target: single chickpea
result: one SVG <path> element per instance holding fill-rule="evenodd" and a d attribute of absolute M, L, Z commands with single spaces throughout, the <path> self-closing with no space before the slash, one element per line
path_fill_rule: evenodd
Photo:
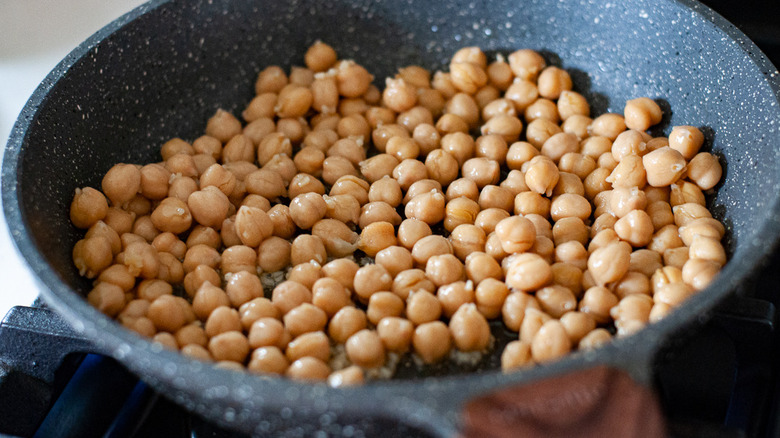
<path fill-rule="evenodd" d="M 370 257 L 374 257 L 381 251 L 396 244 L 397 242 L 394 229 L 393 224 L 385 221 L 378 221 L 369 224 L 364 227 L 361 233 L 358 243 L 358 247 Z"/>
<path fill-rule="evenodd" d="M 225 287 L 225 291 L 233 307 L 238 308 L 245 303 L 250 301 L 263 295 L 263 286 L 258 276 L 253 273 L 246 271 L 242 271 L 231 275 Z"/>
<path fill-rule="evenodd" d="M 290 364 L 285 373 L 287 377 L 294 380 L 315 381 L 325 381 L 331 373 L 331 368 L 322 360 L 312 357 L 307 356 L 299 359 Z"/>
<path fill-rule="evenodd" d="M 486 319 L 477 309 L 476 305 L 472 303 L 467 303 L 460 307 L 452 316 L 449 323 L 449 328 L 453 342 L 460 351 L 483 351 L 488 348 L 491 340 L 491 335 L 490 328 Z"/>
<path fill-rule="evenodd" d="M 503 280 L 503 272 L 499 263 L 494 258 L 483 252 L 476 251 L 468 254 L 465 258 L 465 265 L 467 278 L 472 281 L 477 285 L 487 278 L 491 278 L 499 280 Z"/>
<path fill-rule="evenodd" d="M 393 225 L 400 225 L 401 217 L 395 209 L 387 203 L 380 201 L 370 202 L 362 206 L 361 213 L 358 223 L 358 227 L 365 229 L 369 224 L 377 222 L 387 222 Z"/>
<path fill-rule="evenodd" d="M 520 329 L 525 316 L 525 309 L 530 308 L 539 309 L 539 304 L 533 296 L 525 292 L 519 291 L 512 291 L 507 296 L 501 309 L 502 319 L 507 328 L 512 331 L 518 332 Z"/>
<path fill-rule="evenodd" d="M 415 330 L 412 340 L 415 353 L 427 364 L 435 363 L 441 360 L 450 352 L 452 341 L 449 328 L 442 321 L 433 321 L 419 325 Z"/>
<path fill-rule="evenodd" d="M 706 205 L 704 194 L 700 188 L 696 184 L 686 181 L 678 180 L 678 182 L 670 186 L 669 202 L 673 207 L 681 204 L 690 203 L 695 203 L 704 206 Z"/>
<path fill-rule="evenodd" d="M 618 114 L 612 113 L 606 113 L 594 119 L 589 129 L 589 133 L 592 135 L 605 137 L 611 141 L 615 140 L 619 134 L 626 130 L 626 126 L 624 117 Z"/>
<path fill-rule="evenodd" d="M 359 385 L 364 384 L 364 372 L 362 368 L 354 365 L 331 373 L 328 377 L 327 381 L 329 386 L 335 388 Z"/>
<path fill-rule="evenodd" d="M 245 331 L 249 331 L 252 325 L 258 320 L 266 317 L 279 320 L 279 312 L 269 299 L 263 297 L 259 297 L 242 304 L 239 308 L 239 313 L 242 326 Z"/>
<path fill-rule="evenodd" d="M 588 260 L 588 270 L 598 284 L 602 285 L 616 281 L 623 277 L 628 270 L 630 261 L 631 246 L 625 242 L 614 242 L 596 250 L 592 253 Z"/>
<path fill-rule="evenodd" d="M 417 289 L 409 292 L 406 301 L 406 316 L 410 321 L 416 325 L 420 325 L 426 323 L 438 320 L 442 313 L 442 303 L 433 293 L 425 289 Z"/>
<path fill-rule="evenodd" d="M 348 259 L 336 259 L 322 266 L 322 273 L 325 277 L 337 280 L 346 290 L 352 291 L 353 287 L 353 281 L 355 274 L 359 268 L 356 262 Z"/>
<path fill-rule="evenodd" d="M 641 97 L 627 101 L 624 110 L 624 114 L 626 126 L 630 129 L 634 129 L 640 131 L 645 131 L 654 125 L 660 123 L 662 116 L 662 111 L 658 104 L 651 99 L 646 97 Z"/>
<path fill-rule="evenodd" d="M 520 49 L 510 54 L 507 58 L 511 69 L 515 76 L 527 81 L 533 81 L 535 82 L 539 74 L 544 68 L 546 65 L 544 58 L 537 52 L 530 49 Z"/>
<path fill-rule="evenodd" d="M 403 318 L 390 316 L 382 319 L 377 325 L 377 333 L 387 351 L 399 353 L 404 353 L 409 350 L 411 344 L 414 331 L 414 325 L 408 320 Z"/>
<path fill-rule="evenodd" d="M 385 291 L 375 293 L 370 297 L 366 312 L 368 319 L 373 325 L 378 325 L 381 320 L 388 317 L 399 317 L 403 314 L 405 307 L 404 301 L 397 295 L 391 292 L 383 292 Z"/>
<path fill-rule="evenodd" d="M 376 368 L 384 365 L 386 352 L 382 340 L 375 330 L 362 329 L 349 337 L 345 345 L 347 356 L 351 362 L 364 368 Z"/>
<path fill-rule="evenodd" d="M 465 278 L 465 269 L 462 262 L 453 254 L 432 255 L 427 261 L 425 269 L 426 276 L 437 286 L 447 285 Z"/>
<path fill-rule="evenodd" d="M 525 108 L 524 115 L 525 119 L 529 124 L 537 120 L 545 120 L 557 126 L 560 122 L 560 117 L 558 113 L 556 104 L 551 100 L 540 97 L 528 106 Z M 559 131 L 561 131 L 559 126 Z"/>
<path fill-rule="evenodd" d="M 558 182 L 559 178 L 559 169 L 552 160 L 541 159 L 534 161 L 532 160 L 530 165 L 525 172 L 525 182 L 527 186 L 531 191 L 548 196 L 552 195 L 553 190 Z"/>
<path fill-rule="evenodd" d="M 714 187 L 721 179 L 723 171 L 717 157 L 707 152 L 700 152 L 693 157 L 688 164 L 687 171 L 687 177 L 703 190 L 708 190 Z"/>
<path fill-rule="evenodd" d="M 643 165 L 647 173 L 647 181 L 651 186 L 658 187 L 662 187 L 670 185 L 674 183 L 682 176 L 686 169 L 685 160 L 680 152 L 669 147 L 662 147 L 647 154 L 642 157 Z"/>
<path fill-rule="evenodd" d="M 531 353 L 535 362 L 547 362 L 559 358 L 570 351 L 572 347 L 570 339 L 563 324 L 557 320 L 551 320 L 546 322 L 541 326 L 531 342 Z"/>
<path fill-rule="evenodd" d="M 289 310 L 283 317 L 285 327 L 290 333 L 293 339 L 303 334 L 323 330 L 328 322 L 327 314 L 322 309 L 310 303 L 305 302 Z"/>
<path fill-rule="evenodd" d="M 480 191 L 475 181 L 465 178 L 459 178 L 450 183 L 446 192 L 446 198 L 448 202 L 452 201 L 458 198 L 466 198 L 472 201 L 478 201 Z"/>
<path fill-rule="evenodd" d="M 363 67 L 352 61 L 341 61 L 336 66 L 337 72 L 336 76 L 339 93 L 342 96 L 350 98 L 358 97 L 367 91 L 374 77 Z"/>
<path fill-rule="evenodd" d="M 533 364 L 530 344 L 519 340 L 515 340 L 507 344 L 504 349 L 501 356 L 501 367 L 504 372 L 507 372 Z"/>
<path fill-rule="evenodd" d="M 612 338 L 612 336 L 609 331 L 603 328 L 597 328 L 589 333 L 584 337 L 580 341 L 578 348 L 585 351 L 592 350 L 596 349 L 610 342 Z"/>
<path fill-rule="evenodd" d="M 335 342 L 343 344 L 354 334 L 366 328 L 367 324 L 367 320 L 365 312 L 355 307 L 347 306 L 339 310 L 332 318 L 328 325 L 328 332 L 330 336 Z"/>
<path fill-rule="evenodd" d="M 361 301 L 366 302 L 370 299 L 371 295 L 381 291 L 387 291 L 391 290 L 393 280 L 390 274 L 382 265 L 374 264 L 362 266 L 356 273 L 354 280 L 354 291 Z"/>
<path fill-rule="evenodd" d="M 415 291 L 424 290 L 434 294 L 436 287 L 425 275 L 425 272 L 420 269 L 409 269 L 399 273 L 393 280 L 391 291 L 403 299 L 407 299 L 410 293 Z"/>
<path fill-rule="evenodd" d="M 361 171 L 366 178 L 371 182 L 376 181 L 386 176 L 390 175 L 397 180 L 403 190 L 408 190 L 411 185 L 415 182 L 428 177 L 427 169 L 423 163 L 415 159 L 405 159 L 399 163 L 397 158 L 388 154 L 379 154 L 367 160 L 361 164 Z"/>
<path fill-rule="evenodd" d="M 650 243 L 653 238 L 653 232 L 654 228 L 650 216 L 643 210 L 633 210 L 618 220 L 614 226 L 615 231 L 621 239 L 629 243 L 635 247 L 640 247 L 645 246 Z"/>
<path fill-rule="evenodd" d="M 416 219 L 420 220 L 430 225 L 435 224 L 443 220 L 445 216 L 445 203 L 446 199 L 444 195 L 436 190 L 430 192 L 421 194 L 416 196 L 407 203 L 405 207 L 405 214 L 407 218 Z"/>
<path fill-rule="evenodd" d="M 308 68 L 315 72 L 322 72 L 334 65 L 337 59 L 337 55 L 334 49 L 329 45 L 318 40 L 308 48 L 304 57 L 304 62 Z"/>
<path fill-rule="evenodd" d="M 548 262 L 538 255 L 533 253 L 524 253 L 515 255 L 510 261 L 506 273 L 505 280 L 508 286 L 514 289 L 525 291 L 535 290 L 547 284 L 552 279 L 552 271 Z"/>
<path fill-rule="evenodd" d="M 647 204 L 646 196 L 644 192 L 636 187 L 619 187 L 612 190 L 608 203 L 610 210 L 616 217 L 621 218 L 633 211 L 640 210 L 644 210 Z"/>
<path fill-rule="evenodd" d="M 545 98 L 552 99 L 557 99 L 561 96 L 562 92 L 571 90 L 572 86 L 572 81 L 569 73 L 564 70 L 554 66 L 550 66 L 542 70 L 538 78 L 537 84 L 540 95 Z"/>
<path fill-rule="evenodd" d="M 299 336 L 290 342 L 285 350 L 285 354 L 288 359 L 293 362 L 304 357 L 312 357 L 325 362 L 329 361 L 331 353 L 329 339 L 325 333 L 321 331 L 316 331 L 303 334 Z"/>
<path fill-rule="evenodd" d="M 481 189 L 487 185 L 494 185 L 498 183 L 500 176 L 500 166 L 498 162 L 484 157 L 477 158 L 471 158 L 464 162 L 462 169 L 462 173 L 463 177 L 474 181 L 479 189 Z"/>
<path fill-rule="evenodd" d="M 394 277 L 403 271 L 413 268 L 413 259 L 410 250 L 401 246 L 394 245 L 386 248 L 376 253 L 375 258 L 375 262 L 385 267 L 393 278 Z"/>
<path fill-rule="evenodd" d="M 458 226 L 466 224 L 473 224 L 477 215 L 480 210 L 478 203 L 466 197 L 459 197 L 447 202 L 445 207 L 444 228 L 451 232 Z"/>
<path fill-rule="evenodd" d="M 528 191 L 526 192 L 522 192 L 516 195 L 514 203 L 514 213 L 517 215 L 522 215 L 537 214 L 544 217 L 549 217 L 550 211 L 551 201 L 538 193 Z"/>
<path fill-rule="evenodd" d="M 668 137 L 669 147 L 679 152 L 687 160 L 691 160 L 699 151 L 704 141 L 704 135 L 698 128 L 691 126 L 675 126 L 672 130 Z"/>
<path fill-rule="evenodd" d="M 559 318 L 565 313 L 576 309 L 577 305 L 577 300 L 572 291 L 565 287 L 558 285 L 543 287 L 537 291 L 535 295 L 540 305 L 541 309 L 550 315 L 555 318 Z"/>
<path fill-rule="evenodd" d="M 266 346 L 255 349 L 252 353 L 247 367 L 250 371 L 262 374 L 272 374 L 283 375 L 288 368 L 289 362 L 282 351 L 278 347 L 272 346 Z"/>
<path fill-rule="evenodd" d="M 122 310 L 125 305 L 125 295 L 122 289 L 118 286 L 113 284 L 101 282 L 96 284 L 94 288 L 87 294 L 87 299 L 90 304 L 106 315 L 112 317 L 116 316 Z"/>
<path fill-rule="evenodd" d="M 710 260 L 703 259 L 691 258 L 683 265 L 681 272 L 682 280 L 696 290 L 701 290 L 711 283 L 718 273 L 721 267 L 719 264 Z"/>
<path fill-rule="evenodd" d="M 532 247 L 536 239 L 536 230 L 533 223 L 529 220 L 522 216 L 511 216 L 497 223 L 495 229 L 496 233 L 500 240 L 503 250 L 508 253 L 517 253 L 526 251 Z"/>
<path fill-rule="evenodd" d="M 77 188 L 70 208 L 70 218 L 72 223 L 78 228 L 86 229 L 105 218 L 108 211 L 108 205 L 105 196 L 99 191 L 90 187 L 85 187 L 82 190 Z M 166 181 L 166 195 L 167 193 L 167 179 Z"/>
<path fill-rule="evenodd" d="M 581 299 L 578 305 L 578 310 L 583 313 L 588 314 L 597 324 L 604 324 L 610 320 L 610 309 L 618 304 L 619 298 L 605 287 L 599 286 L 595 286 L 586 290 Z"/>

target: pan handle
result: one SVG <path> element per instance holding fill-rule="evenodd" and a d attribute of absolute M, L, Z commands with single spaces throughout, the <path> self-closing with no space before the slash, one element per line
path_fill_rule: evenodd
<path fill-rule="evenodd" d="M 645 343 L 606 347 L 612 351 L 586 352 L 584 366 L 572 369 L 571 363 L 561 362 L 508 374 L 494 373 L 457 382 L 456 377 L 447 381 L 421 380 L 418 390 L 399 397 L 399 401 L 386 403 L 395 418 L 413 427 L 421 428 L 440 437 L 499 437 L 522 436 L 536 437 L 601 436 L 650 437 L 665 436 L 666 424 L 659 401 L 653 386 L 653 366 L 656 348 Z"/>

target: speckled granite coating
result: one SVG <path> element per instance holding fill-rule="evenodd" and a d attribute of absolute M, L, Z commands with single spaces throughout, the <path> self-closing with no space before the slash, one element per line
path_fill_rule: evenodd
<path fill-rule="evenodd" d="M 230 427 L 260 434 L 285 431 L 291 435 L 304 435 L 320 427 L 338 436 L 364 429 L 368 436 L 386 432 L 395 418 L 443 436 L 454 432 L 461 403 L 471 395 L 494 387 L 536 379 L 595 363 L 608 363 L 628 370 L 640 380 L 648 378 L 650 359 L 665 338 L 698 318 L 735 290 L 776 243 L 780 232 L 780 107 L 780 78 L 777 71 L 747 38 L 710 10 L 692 1 L 459 1 L 430 3 L 423 1 L 235 2 L 151 2 L 114 22 L 79 46 L 48 76 L 28 102 L 11 134 L 2 168 L 4 210 L 16 244 L 40 280 L 43 295 L 73 323 L 75 328 L 96 340 L 96 349 L 113 355 L 185 407 Z M 69 251 L 79 234 L 68 222 L 68 206 L 75 187 L 98 186 L 101 177 L 114 162 L 155 162 L 161 142 L 175 135 L 191 140 L 200 135 L 208 117 L 220 106 L 237 113 L 252 97 L 253 81 L 263 65 L 301 63 L 305 48 L 318 38 L 334 46 L 340 55 L 368 65 L 379 81 L 399 67 L 414 63 L 431 68 L 440 68 L 457 48 L 476 44 L 492 54 L 527 47 L 541 51 L 551 63 L 566 68 L 597 114 L 607 111 L 621 112 L 626 99 L 644 95 L 658 99 L 668 114 L 659 129 L 667 134 L 676 123 L 700 126 L 707 136 L 707 147 L 723 159 L 725 177 L 710 205 L 729 228 L 727 246 L 733 257 L 718 283 L 662 322 L 593 354 L 577 354 L 555 364 L 505 376 L 497 372 L 411 382 L 388 382 L 340 392 L 317 385 L 301 385 L 218 370 L 163 350 L 120 328 L 86 304 L 73 290 L 84 291 L 89 286 L 73 269 Z M 372 414 L 385 418 L 370 424 L 361 419 Z"/>

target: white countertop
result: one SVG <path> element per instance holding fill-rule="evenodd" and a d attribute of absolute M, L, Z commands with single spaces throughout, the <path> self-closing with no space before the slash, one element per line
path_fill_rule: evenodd
<path fill-rule="evenodd" d="M 0 2 L 0 94 L 0 144 L 5 145 L 14 122 L 29 97 L 41 81 L 62 58 L 82 41 L 111 21 L 142 3 L 142 0 L 27 0 L 23 1 L 10 0 Z M 0 215 L 0 276 L 3 280 L 3 287 L 0 291 L 0 320 L 14 305 L 30 305 L 38 294 L 38 287 L 26 263 L 21 259 L 11 241 L 4 215 Z"/>

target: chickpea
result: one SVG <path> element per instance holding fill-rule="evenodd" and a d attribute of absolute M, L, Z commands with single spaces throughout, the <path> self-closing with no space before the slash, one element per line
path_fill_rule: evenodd
<path fill-rule="evenodd" d="M 225 291 L 233 307 L 238 308 L 244 304 L 256 298 L 262 297 L 263 293 L 263 287 L 258 276 L 253 273 L 246 271 L 241 271 L 231 275 L 225 287 Z"/>
<path fill-rule="evenodd" d="M 626 130 L 626 126 L 624 117 L 618 114 L 612 113 L 606 113 L 594 119 L 590 127 L 589 131 L 591 135 L 602 136 L 607 138 L 613 142 L 619 134 Z"/>
<path fill-rule="evenodd" d="M 680 180 L 676 184 L 672 184 L 670 187 L 669 202 L 673 207 L 681 204 L 690 203 L 695 203 L 703 206 L 706 205 L 704 195 L 701 189 L 695 184 L 685 181 Z"/>
<path fill-rule="evenodd" d="M 96 284 L 94 288 L 87 294 L 87 299 L 90 304 L 106 315 L 112 317 L 116 316 L 122 310 L 125 305 L 125 295 L 122 289 L 118 286 L 113 284 L 100 282 Z"/>
<path fill-rule="evenodd" d="M 442 321 L 433 321 L 419 325 L 415 330 L 412 340 L 415 353 L 427 364 L 436 363 L 445 357 L 450 351 L 452 343 L 451 335 L 448 327 Z"/>
<path fill-rule="evenodd" d="M 515 76 L 528 81 L 536 81 L 539 74 L 544 68 L 546 65 L 544 58 L 537 52 L 530 49 L 520 49 L 510 54 L 507 58 L 511 69 Z"/>
<path fill-rule="evenodd" d="M 696 290 L 701 290 L 711 283 L 718 273 L 721 267 L 719 264 L 710 260 L 697 258 L 690 258 L 683 266 L 681 272 L 682 280 Z"/>
<path fill-rule="evenodd" d="M 382 340 L 376 331 L 363 329 L 349 337 L 346 343 L 346 349 L 347 355 L 351 362 L 364 368 L 374 368 L 382 366 L 385 361 L 385 349 Z"/>
<path fill-rule="evenodd" d="M 531 191 L 548 196 L 552 195 L 553 190 L 558 182 L 559 178 L 559 171 L 555 163 L 550 160 L 541 159 L 529 162 L 530 165 L 525 172 L 525 182 L 527 186 Z"/>
<path fill-rule="evenodd" d="M 377 325 L 377 333 L 387 351 L 399 353 L 404 353 L 408 351 L 411 344 L 414 331 L 414 325 L 409 320 L 402 318 L 389 316 L 382 319 Z"/>
<path fill-rule="evenodd" d="M 426 276 L 437 286 L 443 286 L 465 278 L 465 269 L 462 262 L 454 255 L 450 254 L 433 255 L 427 260 L 425 270 Z"/>
<path fill-rule="evenodd" d="M 531 352 L 533 359 L 537 362 L 544 362 L 556 359 L 567 353 L 571 350 L 572 346 L 570 339 L 562 322 L 553 319 L 546 322 L 541 326 L 531 342 Z"/>
<path fill-rule="evenodd" d="M 522 192 L 516 195 L 514 203 L 514 213 L 517 215 L 525 215 L 536 214 L 545 217 L 549 217 L 550 211 L 551 201 L 538 193 L 528 191 L 526 192 Z"/>
<path fill-rule="evenodd" d="M 271 221 L 273 228 L 273 235 L 286 239 L 292 237 L 296 230 L 296 226 L 291 217 L 289 207 L 282 204 L 277 204 L 268 210 L 268 217 Z"/>
<path fill-rule="evenodd" d="M 304 302 L 285 313 L 283 317 L 285 328 L 289 331 L 291 336 L 295 338 L 303 334 L 323 330 L 327 323 L 328 318 L 325 312 L 318 307 L 308 302 Z"/>
<path fill-rule="evenodd" d="M 401 272 L 413 268 L 413 259 L 411 253 L 411 251 L 403 247 L 394 245 L 386 248 L 378 252 L 375 256 L 375 262 L 385 267 L 393 278 Z"/>
<path fill-rule="evenodd" d="M 266 346 L 255 349 L 252 353 L 247 368 L 251 371 L 263 374 L 276 374 L 280 375 L 285 373 L 289 365 L 289 362 L 282 351 L 278 347 L 272 346 Z"/>
<path fill-rule="evenodd" d="M 430 192 L 421 194 L 416 196 L 407 203 L 405 207 L 405 214 L 407 218 L 413 219 L 417 219 L 429 225 L 435 224 L 443 220 L 445 216 L 445 196 L 441 193 L 437 191 Z"/>
<path fill-rule="evenodd" d="M 623 277 L 628 270 L 630 261 L 631 246 L 624 242 L 614 242 L 596 250 L 592 253 L 588 260 L 588 269 L 596 282 L 600 285 L 616 281 Z"/>
<path fill-rule="evenodd" d="M 337 57 L 335 50 L 329 45 L 318 40 L 308 48 L 304 57 L 304 62 L 308 68 L 315 72 L 323 72 L 335 64 Z"/>
<path fill-rule="evenodd" d="M 531 347 L 529 343 L 517 340 L 507 343 L 501 356 L 501 367 L 504 372 L 506 372 L 533 364 L 533 361 L 531 353 Z"/>
<path fill-rule="evenodd" d="M 299 359 L 290 364 L 285 373 L 286 376 L 294 380 L 318 380 L 323 381 L 327 379 L 332 370 L 326 363 L 319 359 L 307 356 Z"/>
<path fill-rule="evenodd" d="M 557 126 L 560 121 L 560 117 L 558 113 L 556 104 L 552 101 L 548 99 L 540 97 L 528 106 L 525 108 L 524 115 L 526 121 L 530 123 L 537 120 L 545 120 Z"/>
<path fill-rule="evenodd" d="M 364 383 L 364 371 L 359 367 L 354 365 L 331 373 L 328 377 L 328 385 L 335 388 L 351 386 L 356 385 L 360 385 Z"/>
<path fill-rule="evenodd" d="M 509 262 L 506 272 L 505 280 L 507 285 L 511 288 L 526 291 L 535 290 L 547 284 L 552 279 L 552 271 L 548 262 L 538 255 L 533 253 L 522 253 L 514 256 Z"/>
<path fill-rule="evenodd" d="M 672 130 L 668 137 L 669 147 L 679 152 L 687 160 L 691 160 L 699 151 L 704 141 L 703 133 L 697 128 L 692 126 L 675 126 Z"/>
<path fill-rule="evenodd" d="M 385 221 L 379 221 L 368 224 L 364 227 L 361 233 L 358 243 L 358 247 L 370 257 L 374 257 L 381 251 L 389 247 L 396 245 L 397 241 L 394 232 L 393 224 Z"/>
<path fill-rule="evenodd" d="M 353 195 L 336 195 L 330 196 L 326 195 L 322 197 L 327 207 L 325 215 L 326 218 L 334 219 L 346 224 L 356 224 L 359 222 L 361 211 L 361 207 L 359 202 Z"/>
<path fill-rule="evenodd" d="M 654 101 L 646 97 L 638 98 L 627 101 L 624 111 L 627 128 L 642 131 L 648 130 L 650 126 L 658 124 L 662 118 L 662 110 Z"/>
<path fill-rule="evenodd" d="M 447 202 L 445 207 L 444 228 L 451 232 L 458 226 L 468 224 L 473 224 L 480 209 L 480 207 L 477 202 L 465 197 L 459 197 Z"/>
<path fill-rule="evenodd" d="M 650 217 L 644 210 L 633 210 L 618 220 L 614 226 L 615 231 L 620 238 L 635 247 L 640 247 L 645 246 L 650 243 L 653 238 L 653 232 L 654 228 Z"/>
<path fill-rule="evenodd" d="M 608 203 L 610 210 L 614 216 L 621 218 L 633 211 L 640 210 L 644 210 L 647 204 L 647 201 L 645 193 L 636 187 L 619 187 L 612 190 Z"/>
<path fill-rule="evenodd" d="M 488 347 L 491 340 L 491 335 L 490 328 L 486 319 L 477 309 L 476 305 L 472 303 L 467 303 L 460 307 L 452 316 L 450 320 L 449 327 L 452 339 L 456 347 L 462 351 L 483 351 Z"/>
<path fill-rule="evenodd" d="M 369 320 L 373 325 L 378 325 L 381 320 L 388 317 L 400 317 L 404 311 L 405 305 L 403 300 L 398 296 L 391 292 L 383 292 L 374 293 L 370 298 L 368 304 L 366 313 Z"/>
<path fill-rule="evenodd" d="M 369 224 L 377 222 L 387 222 L 392 224 L 393 226 L 400 225 L 401 217 L 395 209 L 385 202 L 378 201 L 376 202 L 370 202 L 364 205 L 361 210 L 361 214 L 358 222 L 359 228 L 366 228 Z"/>
<path fill-rule="evenodd" d="M 531 248 L 535 241 L 536 231 L 533 223 L 524 217 L 520 216 L 513 216 L 504 219 L 497 224 L 495 230 L 504 251 L 508 253 L 516 253 L 525 251 Z"/>
<path fill-rule="evenodd" d="M 579 350 L 592 350 L 600 347 L 606 344 L 612 340 L 612 336 L 607 329 L 601 328 L 596 328 L 581 339 L 578 346 Z"/>
<path fill-rule="evenodd" d="M 463 166 L 463 177 L 474 181 L 479 189 L 481 189 L 488 185 L 494 185 L 498 183 L 500 170 L 499 162 L 482 157 L 478 158 L 473 158 L 466 161 Z"/>
<path fill-rule="evenodd" d="M 491 278 L 499 280 L 503 280 L 503 272 L 499 264 L 494 258 L 483 252 L 476 251 L 469 254 L 465 257 L 465 263 L 467 278 L 477 284 L 481 284 L 482 281 L 488 278 Z"/>
<path fill-rule="evenodd" d="M 326 363 L 330 358 L 330 344 L 327 335 L 321 331 L 316 331 L 303 334 L 299 336 L 290 342 L 285 350 L 285 354 L 288 359 L 293 362 L 304 357 L 313 357 Z"/>
<path fill-rule="evenodd" d="M 571 90 L 572 86 L 572 81 L 569 73 L 564 70 L 554 66 L 550 66 L 542 70 L 538 78 L 538 84 L 539 94 L 543 97 L 551 99 L 557 99 L 561 96 L 562 92 Z"/>
<path fill-rule="evenodd" d="M 723 171 L 717 157 L 707 152 L 700 152 L 693 157 L 688 164 L 687 171 L 687 177 L 703 190 L 708 190 L 714 187 L 721 179 Z"/>
<path fill-rule="evenodd" d="M 239 314 L 243 329 L 249 331 L 254 323 L 258 320 L 265 317 L 277 319 L 280 317 L 279 312 L 269 299 L 263 297 L 259 297 L 242 304 L 239 308 Z"/>
<path fill-rule="evenodd" d="M 291 180 L 288 187 L 288 196 L 294 199 L 296 197 L 305 193 L 315 193 L 321 195 L 325 195 L 325 188 L 321 181 L 308 174 L 302 173 L 297 173 Z"/>
<path fill-rule="evenodd" d="M 420 161 L 413 159 L 405 159 L 394 167 L 392 171 L 392 177 L 398 181 L 403 190 L 408 190 L 414 182 L 428 178 L 428 168 Z M 393 156 L 392 158 L 397 162 L 397 161 Z"/>
<path fill-rule="evenodd" d="M 341 61 L 336 65 L 337 73 L 336 77 L 340 96 L 351 98 L 358 97 L 367 91 L 374 77 L 363 67 L 352 61 Z"/>
<path fill-rule="evenodd" d="M 80 240 L 75 244 L 72 253 L 72 257 L 74 264 L 79 271 L 79 274 L 88 278 L 94 278 L 101 274 L 102 271 L 111 266 L 113 254 L 111 244 L 108 239 L 102 236 L 97 236 Z"/>
<path fill-rule="evenodd" d="M 428 224 L 418 219 L 410 218 L 402 221 L 398 229 L 398 243 L 405 248 L 411 250 L 417 242 L 423 238 L 432 234 L 430 227 Z"/>
<path fill-rule="evenodd" d="M 404 176 L 410 179 L 420 171 L 416 167 L 408 168 L 403 163 L 415 162 L 424 167 L 419 161 L 409 158 L 404 160 L 399 163 L 398 158 L 389 154 L 378 154 L 360 163 L 360 173 L 371 183 L 378 181 L 386 176 L 391 175 L 398 181 L 402 188 L 408 188 L 409 186 L 404 187 L 404 181 L 399 176 Z M 398 176 L 395 174 L 398 169 Z"/>
<path fill-rule="evenodd" d="M 647 154 L 642 158 L 644 167 L 647 172 L 647 180 L 649 184 L 655 187 L 661 187 L 673 184 L 682 176 L 686 169 L 684 157 L 676 150 L 669 147 L 662 147 Z"/>
<path fill-rule="evenodd" d="M 361 301 L 368 302 L 372 294 L 382 291 L 387 291 L 391 290 L 393 280 L 390 274 L 382 265 L 374 264 L 362 266 L 356 273 L 354 280 L 354 291 Z"/>

